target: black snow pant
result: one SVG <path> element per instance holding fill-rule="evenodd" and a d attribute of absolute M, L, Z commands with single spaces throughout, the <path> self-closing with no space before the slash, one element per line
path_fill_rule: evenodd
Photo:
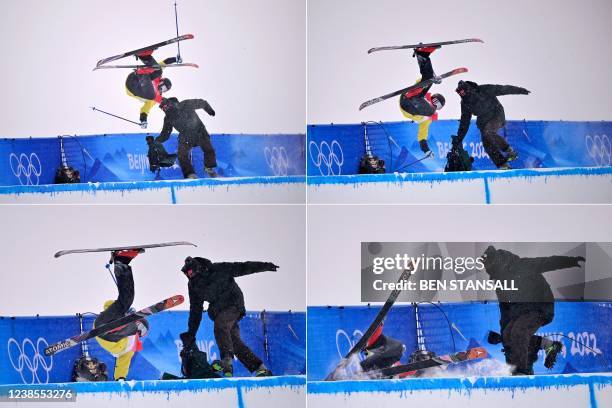
<path fill-rule="evenodd" d="M 435 107 L 425 99 L 425 96 L 431 86 L 431 85 L 421 91 L 419 94 L 409 98 L 403 92 L 400 97 L 400 108 L 405 112 L 412 115 L 431 116 L 436 112 Z M 417 53 L 416 54 L 422 81 L 423 81 L 433 78 L 434 73 L 429 54 Z"/>
<path fill-rule="evenodd" d="M 485 150 L 493 162 L 498 168 L 504 164 L 507 160 L 507 157 L 501 152 L 509 152 L 510 147 L 506 140 L 497 132 L 505 125 L 505 121 L 503 119 L 495 118 L 478 127 L 481 133 L 481 139 Z"/>
<path fill-rule="evenodd" d="M 114 267 L 114 273 L 117 283 L 119 293 L 117 299 L 107 308 L 100 313 L 95 321 L 94 326 L 97 327 L 125 316 L 128 312 L 133 302 L 135 294 L 134 289 L 134 283 L 131 266 L 115 260 Z M 138 331 L 138 327 L 136 323 L 130 323 L 115 331 L 101 335 L 102 339 L 115 342 L 134 334 Z"/>
<path fill-rule="evenodd" d="M 184 177 L 195 173 L 190 156 L 191 149 L 198 146 L 202 149 L 204 156 L 204 164 L 205 168 L 213 168 L 217 166 L 216 158 L 216 154 L 211 142 L 210 136 L 204 127 L 197 132 L 191 133 L 180 133 L 178 139 L 178 156 L 179 164 L 183 173 Z"/>
<path fill-rule="evenodd" d="M 257 370 L 262 363 L 262 360 L 256 356 L 253 352 L 242 340 L 240 336 L 240 330 L 238 322 L 241 318 L 240 312 L 234 307 L 230 307 L 216 314 L 214 322 L 214 331 L 215 339 L 220 351 L 222 359 L 237 357 L 240 362 L 251 372 Z"/>
<path fill-rule="evenodd" d="M 508 322 L 502 329 L 502 341 L 506 358 L 506 362 L 515 366 L 515 371 L 524 374 L 533 374 L 533 365 L 537 359 L 537 354 L 540 347 L 541 340 L 541 336 L 534 336 L 538 329 L 546 324 L 550 323 L 551 319 L 538 311 L 529 311 Z"/>

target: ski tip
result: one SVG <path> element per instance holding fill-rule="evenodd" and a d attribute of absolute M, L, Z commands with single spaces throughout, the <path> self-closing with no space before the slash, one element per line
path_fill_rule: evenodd
<path fill-rule="evenodd" d="M 166 305 L 169 308 L 182 304 L 184 301 L 184 296 L 180 295 L 176 295 L 172 297 L 168 299 L 167 298 Z"/>

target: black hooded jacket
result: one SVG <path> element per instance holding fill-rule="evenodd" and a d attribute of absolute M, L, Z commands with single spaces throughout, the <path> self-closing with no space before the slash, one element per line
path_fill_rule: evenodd
<path fill-rule="evenodd" d="M 265 262 L 226 262 L 212 263 L 209 259 L 194 257 L 194 274 L 189 280 L 188 287 L 190 306 L 190 310 L 188 326 L 188 333 L 195 337 L 201 321 L 204 301 L 209 303 L 208 310 L 209 317 L 214 321 L 218 313 L 230 307 L 235 307 L 243 317 L 246 313 L 243 294 L 234 278 L 264 271 L 275 271 L 276 267 L 273 263 Z"/>
<path fill-rule="evenodd" d="M 470 81 L 461 81 L 457 90 L 462 89 L 466 91 L 465 95 L 461 97 L 461 118 L 457 135 L 461 142 L 465 136 L 469 128 L 472 115 L 477 116 L 477 127 L 482 130 L 485 124 L 495 119 L 499 121 L 502 127 L 505 123 L 505 115 L 503 107 L 496 96 L 516 94 L 521 94 L 526 95 L 530 92 L 524 88 L 508 85 L 479 85 Z"/>
<path fill-rule="evenodd" d="M 179 132 L 179 138 L 199 134 L 206 129 L 196 112 L 197 109 L 204 109 L 209 115 L 214 116 L 215 112 L 207 101 L 200 99 L 188 99 L 180 102 L 175 98 L 170 98 L 163 101 L 160 106 L 165 112 L 165 117 L 162 130 L 156 140 L 162 143 L 168 140 L 173 128 Z"/>
<path fill-rule="evenodd" d="M 527 311 L 536 310 L 552 319 L 554 312 L 554 297 L 551 287 L 542 274 L 546 272 L 580 266 L 578 262 L 582 257 L 556 256 L 529 258 L 522 258 L 508 251 L 489 246 L 485 252 L 486 258 L 484 262 L 485 268 L 491 279 L 496 280 L 513 280 L 517 290 L 513 291 L 496 290 L 502 313 L 502 320 L 514 318 Z"/>

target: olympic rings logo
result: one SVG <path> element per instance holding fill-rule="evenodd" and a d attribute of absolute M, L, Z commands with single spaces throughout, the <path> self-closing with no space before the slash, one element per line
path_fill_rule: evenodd
<path fill-rule="evenodd" d="M 9 159 L 12 172 L 18 179 L 21 185 L 38 185 L 39 183 L 42 172 L 42 168 L 40 160 L 36 154 L 32 152 L 29 156 L 23 153 L 18 156 L 14 153 L 11 153 Z"/>
<path fill-rule="evenodd" d="M 356 341 L 352 340 L 350 336 L 342 329 L 338 329 L 336 333 L 336 345 L 338 354 L 342 359 L 349 352 L 356 343 Z M 353 333 L 353 338 L 359 338 L 363 336 L 363 333 L 359 330 L 355 330 Z M 341 347 L 341 340 L 346 340 L 342 342 L 349 347 Z"/>
<path fill-rule="evenodd" d="M 590 157 L 592 157 L 598 166 L 608 166 L 612 165 L 612 144 L 609 138 L 606 134 L 601 135 L 586 135 L 585 142 L 587 151 Z"/>
<path fill-rule="evenodd" d="M 333 175 L 340 175 L 342 170 L 342 166 L 344 162 L 344 157 L 341 145 L 334 139 L 329 145 L 326 141 L 322 141 L 319 146 L 315 141 L 310 141 L 309 146 L 309 151 L 310 157 L 315 167 L 317 167 L 322 175 L 326 176 Z"/>
<path fill-rule="evenodd" d="M 50 372 L 53 366 L 53 357 L 49 355 L 48 359 L 39 351 L 44 349 L 50 345 L 44 338 L 39 337 L 35 345 L 29 338 L 25 338 L 21 345 L 14 338 L 10 338 L 7 346 L 9 359 L 13 367 L 20 375 L 24 384 L 48 384 L 50 377 Z"/>
<path fill-rule="evenodd" d="M 265 159 L 268 166 L 273 172 L 275 176 L 287 176 L 288 171 L 289 161 L 287 153 L 284 147 L 274 147 L 270 148 L 266 146 L 264 150 Z"/>

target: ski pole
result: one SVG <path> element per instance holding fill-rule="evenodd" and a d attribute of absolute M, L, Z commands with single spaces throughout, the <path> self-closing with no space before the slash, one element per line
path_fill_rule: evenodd
<path fill-rule="evenodd" d="M 600 356 L 604 354 L 604 353 L 599 350 L 596 350 L 581 342 L 573 338 L 563 334 L 564 333 L 552 333 L 554 334 L 544 335 L 541 337 L 545 337 L 550 338 L 557 335 L 560 336 L 567 338 L 573 342 L 582 346 L 590 350 L 596 355 Z"/>
<path fill-rule="evenodd" d="M 98 109 L 95 107 L 91 107 L 93 111 L 97 111 L 113 117 L 129 122 L 137 125 L 140 126 L 140 123 L 130 120 L 114 114 Z"/>
<path fill-rule="evenodd" d="M 178 21 L 177 8 L 177 2 L 175 1 L 174 3 L 175 19 L 176 32 L 176 36 L 179 37 Z M 177 58 L 177 62 L 181 63 L 182 60 L 180 54 L 180 41 L 177 41 L 177 53 L 178 51 Z"/>
<path fill-rule="evenodd" d="M 428 153 L 422 158 L 414 161 L 395 170 L 395 172 L 397 172 L 406 168 L 407 167 L 411 166 L 428 158 L 431 157 L 431 153 Z"/>

